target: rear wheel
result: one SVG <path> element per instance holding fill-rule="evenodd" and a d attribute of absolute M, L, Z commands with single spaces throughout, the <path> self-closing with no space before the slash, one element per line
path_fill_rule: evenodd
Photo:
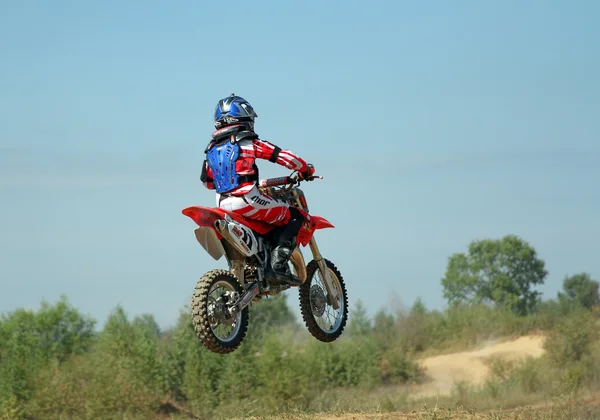
<path fill-rule="evenodd" d="M 229 309 L 231 304 L 244 292 L 237 279 L 231 272 L 221 269 L 216 269 L 208 272 L 200 278 L 195 287 L 192 299 L 192 320 L 196 334 L 206 348 L 213 352 L 223 354 L 232 352 L 237 349 L 242 342 L 247 332 L 249 317 L 248 306 L 243 311 L 232 313 Z"/>
<path fill-rule="evenodd" d="M 317 339 L 324 342 L 330 342 L 336 340 L 342 333 L 347 321 L 348 309 L 348 305 L 347 294 L 345 284 L 341 274 L 335 265 L 331 261 L 324 259 L 334 286 L 337 290 L 339 307 L 336 311 L 331 304 L 331 299 L 328 295 L 324 280 L 316 261 L 312 260 L 307 266 L 307 277 L 305 282 L 299 287 L 300 307 L 302 316 L 309 332 Z"/>

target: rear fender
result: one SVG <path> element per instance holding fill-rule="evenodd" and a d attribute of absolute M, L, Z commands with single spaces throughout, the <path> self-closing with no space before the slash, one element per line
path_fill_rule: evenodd
<path fill-rule="evenodd" d="M 198 206 L 193 206 L 182 209 L 182 214 L 191 218 L 198 226 L 194 231 L 195 236 L 197 240 L 210 256 L 217 260 L 218 260 L 226 253 L 220 240 L 224 237 L 215 229 L 215 222 L 222 218 L 221 214 L 210 208 Z"/>
<path fill-rule="evenodd" d="M 216 242 L 225 239 L 244 256 L 251 256 L 255 254 L 259 251 L 259 241 L 253 231 L 254 228 L 259 234 L 270 231 L 275 226 L 245 218 L 219 208 L 213 208 L 198 206 L 191 206 L 182 210 L 183 215 L 190 217 L 197 224 L 199 228 L 195 230 L 196 237 L 198 241 L 213 258 L 218 259 L 226 252 L 221 243 L 219 247 Z"/>
<path fill-rule="evenodd" d="M 212 208 L 197 206 L 191 206 L 193 207 L 188 207 L 182 210 L 182 214 L 189 217 L 200 227 L 205 227 L 212 228 L 215 232 L 218 239 L 223 238 L 215 228 L 215 221 L 223 218 L 223 216 Z"/>

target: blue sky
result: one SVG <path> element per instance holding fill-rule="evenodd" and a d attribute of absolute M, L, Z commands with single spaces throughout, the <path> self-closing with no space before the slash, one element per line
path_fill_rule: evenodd
<path fill-rule="evenodd" d="M 203 151 L 212 130 L 212 112 L 217 101 L 233 92 L 247 98 L 258 112 L 257 132 L 264 138 L 309 160 L 326 179 L 305 186 L 312 213 L 327 217 L 337 228 L 317 234 L 322 253 L 338 265 L 346 280 L 351 302 L 362 299 L 371 313 L 382 307 L 410 306 L 419 295 L 430 308 L 444 308 L 440 281 L 450 254 L 465 251 L 470 240 L 516 233 L 535 247 L 549 270 L 543 297 L 554 297 L 565 275 L 585 271 L 600 280 L 599 246 L 600 228 L 600 26 L 600 3 L 593 1 L 422 1 L 186 2 L 128 1 L 85 2 L 61 1 L 3 2 L 0 6 L 0 277 L 0 313 L 20 307 L 37 308 L 42 299 L 53 301 L 65 293 L 73 304 L 102 323 L 115 305 L 122 304 L 130 315 L 152 313 L 163 328 L 174 323 L 201 273 L 224 265 L 211 259 L 195 241 L 192 221 L 180 214 L 187 205 L 214 205 L 214 193 L 204 190 L 199 180 Z M 285 175 L 286 169 L 259 161 L 262 177 Z M 287 292 L 291 305 L 297 309 L 297 291 Z"/>

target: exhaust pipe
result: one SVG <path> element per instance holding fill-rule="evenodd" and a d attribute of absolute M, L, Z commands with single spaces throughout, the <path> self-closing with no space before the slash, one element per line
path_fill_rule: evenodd
<path fill-rule="evenodd" d="M 217 230 L 228 242 L 230 244 L 239 252 L 244 256 L 247 256 L 247 250 L 243 249 L 233 237 L 229 231 L 227 221 L 220 219 L 214 222 L 214 225 Z"/>

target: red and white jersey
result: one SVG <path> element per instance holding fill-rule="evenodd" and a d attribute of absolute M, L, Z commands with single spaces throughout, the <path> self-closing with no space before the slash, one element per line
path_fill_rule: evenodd
<path fill-rule="evenodd" d="M 240 152 L 236 165 L 236 171 L 239 176 L 256 175 L 258 169 L 255 164 L 255 159 L 262 159 L 267 160 L 285 167 L 288 169 L 302 172 L 306 171 L 308 167 L 306 162 L 297 155 L 288 150 L 283 150 L 277 146 L 267 141 L 259 139 L 253 140 L 243 140 L 239 142 Z M 240 196 L 246 194 L 251 191 L 256 183 L 250 181 L 240 184 L 237 188 L 227 193 L 236 196 Z M 206 162 L 206 169 L 207 181 L 203 182 L 204 186 L 209 189 L 215 189 L 214 185 L 212 181 L 213 177 L 212 171 Z"/>

